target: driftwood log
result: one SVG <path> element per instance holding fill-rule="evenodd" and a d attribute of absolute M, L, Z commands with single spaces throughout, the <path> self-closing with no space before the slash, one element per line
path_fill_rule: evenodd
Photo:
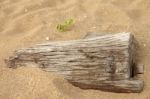
<path fill-rule="evenodd" d="M 141 92 L 143 88 L 143 82 L 142 80 L 134 79 L 135 73 L 141 72 L 136 65 L 136 61 L 135 57 L 136 45 L 134 37 L 131 33 L 120 33 L 116 34 L 109 34 L 101 36 L 99 36 L 91 38 L 87 37 L 84 39 L 68 41 L 55 42 L 51 42 L 43 44 L 39 44 L 33 47 L 17 50 L 12 56 L 7 59 L 7 63 L 11 68 L 15 68 L 19 66 L 23 66 L 27 63 L 32 62 L 36 63 L 41 68 L 46 71 L 51 72 L 55 72 L 59 74 L 64 75 L 65 78 L 74 85 L 78 86 L 78 87 L 87 89 L 88 88 L 98 89 L 107 91 L 120 92 Z M 139 72 L 135 72 L 135 66 L 137 71 Z"/>

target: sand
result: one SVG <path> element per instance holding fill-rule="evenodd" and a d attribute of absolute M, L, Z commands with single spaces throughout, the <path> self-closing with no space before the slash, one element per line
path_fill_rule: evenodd
<path fill-rule="evenodd" d="M 149 77 L 150 73 L 150 60 L 149 62 L 150 56 L 150 38 L 150 0 L 0 0 L 0 99 L 150 99 L 150 81 Z M 138 41 L 140 46 L 138 55 L 139 63 L 145 64 L 145 72 L 141 79 L 144 79 L 145 85 L 143 92 L 139 93 L 131 93 L 129 94 L 105 92 L 96 90 L 84 90 L 73 86 L 63 79 L 63 77 L 58 75 L 45 72 L 37 68 L 32 68 L 31 64 L 27 67 L 23 67 L 16 69 L 9 69 L 3 61 L 10 56 L 14 50 L 25 47 L 31 46 L 35 44 L 43 42 L 47 42 L 47 37 L 49 37 L 50 41 L 63 40 L 67 40 L 80 39 L 84 37 L 88 32 L 110 33 L 125 32 L 132 32 L 135 36 Z M 61 33 L 56 30 L 56 25 L 62 22 L 68 18 L 74 18 L 76 21 L 75 26 L 69 31 Z"/>

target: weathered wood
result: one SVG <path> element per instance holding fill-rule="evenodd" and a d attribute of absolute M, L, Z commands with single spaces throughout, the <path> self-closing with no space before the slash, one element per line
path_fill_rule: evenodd
<path fill-rule="evenodd" d="M 144 72 L 144 65 L 142 64 L 137 64 L 134 68 L 135 70 L 135 74 L 143 74 Z"/>
<path fill-rule="evenodd" d="M 135 80 L 131 79 L 132 80 L 115 80 L 117 81 L 113 80 L 115 81 L 110 80 L 109 82 L 109 80 L 101 81 L 96 81 L 96 80 L 93 82 L 94 81 L 90 82 L 85 81 L 81 82 L 83 81 L 77 82 L 72 81 L 70 82 L 74 84 L 73 85 L 77 86 L 84 89 L 89 89 L 91 88 L 96 89 L 100 89 L 104 91 L 113 91 L 118 93 L 125 92 L 123 93 L 127 92 L 126 93 L 136 92 L 138 93 L 139 91 L 140 93 L 143 87 L 143 81 L 139 80 Z"/>
<path fill-rule="evenodd" d="M 144 72 L 144 65 L 139 63 L 138 64 L 134 64 L 133 67 L 134 70 L 132 71 L 134 72 L 133 75 L 139 74 L 143 74 Z M 106 34 L 96 33 L 90 32 L 86 34 L 83 39 L 94 38 L 92 37 L 103 36 Z M 138 46 L 139 48 L 139 46 L 138 42 L 134 39 L 134 42 L 136 46 L 135 50 L 136 48 L 136 51 Z"/>
<path fill-rule="evenodd" d="M 105 34 L 97 33 L 89 32 L 82 38 L 85 39 L 92 38 L 102 36 L 107 35 Z"/>
<path fill-rule="evenodd" d="M 134 38 L 132 34 L 128 33 L 121 33 L 117 34 L 110 34 L 102 36 L 97 37 L 78 40 L 66 41 L 56 42 L 52 42 L 43 44 L 39 44 L 33 47 L 22 49 L 19 50 L 14 53 L 14 55 L 7 60 L 8 65 L 13 68 L 24 65 L 29 62 L 33 62 L 38 64 L 40 68 L 41 68 L 46 71 L 53 72 L 64 75 L 64 76 L 68 81 L 73 83 L 73 84 L 82 88 L 90 88 L 119 92 L 138 92 L 142 91 L 143 87 L 143 81 L 137 80 L 133 80 L 132 78 L 134 73 L 133 68 L 133 64 L 136 64 L 135 57 L 135 47 Z"/>

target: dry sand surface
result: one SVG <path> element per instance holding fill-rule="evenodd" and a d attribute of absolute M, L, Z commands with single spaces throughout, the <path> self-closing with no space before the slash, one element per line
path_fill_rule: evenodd
<path fill-rule="evenodd" d="M 150 0 L 0 0 L 0 99 L 150 99 L 150 77 L 149 79 L 150 71 L 150 20 Z M 145 86 L 143 92 L 139 93 L 122 94 L 106 92 L 95 90 L 83 90 L 70 84 L 60 76 L 53 74 L 47 73 L 39 69 L 35 68 L 31 68 L 31 64 L 27 67 L 23 67 L 16 69 L 8 69 L 4 62 L 4 59 L 10 56 L 14 50 L 24 47 L 31 46 L 37 43 L 42 42 L 48 42 L 44 39 L 49 36 L 50 41 L 59 40 L 64 40 L 79 39 L 84 37 L 87 32 L 111 33 L 122 32 L 133 32 L 140 45 L 139 54 L 139 62 L 144 63 L 145 67 L 145 72 L 142 78 L 145 82 Z M 70 17 L 75 18 L 76 22 L 75 26 L 69 31 L 63 33 L 56 30 L 56 25 L 61 22 Z"/>

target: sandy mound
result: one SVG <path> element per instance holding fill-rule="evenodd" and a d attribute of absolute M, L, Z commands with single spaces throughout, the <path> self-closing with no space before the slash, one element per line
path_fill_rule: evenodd
<path fill-rule="evenodd" d="M 149 46 L 150 40 L 149 41 L 150 35 L 150 0 L 0 0 L 0 57 L 0 94 L 0 98 L 3 99 L 121 99 L 150 99 L 150 81 L 149 77 L 150 73 L 149 61 L 150 57 L 150 44 Z M 31 68 L 27 67 L 21 68 L 14 70 L 6 68 L 4 61 L 13 51 L 19 48 L 30 46 L 40 42 L 46 42 L 45 38 L 49 37 L 51 41 L 54 40 L 64 40 L 77 39 L 81 38 L 85 36 L 87 32 L 93 32 L 91 31 L 104 33 L 111 32 L 133 32 L 135 36 L 139 42 L 140 46 L 139 57 L 140 62 L 145 64 L 145 73 L 143 77 L 145 83 L 145 87 L 143 92 L 138 94 L 120 94 L 104 92 L 96 90 L 83 90 L 73 86 L 63 79 L 63 77 L 57 76 L 53 74 L 47 73 L 35 68 Z M 63 33 L 56 31 L 56 25 L 61 22 L 71 17 L 76 19 L 76 23 L 72 30 Z"/>

